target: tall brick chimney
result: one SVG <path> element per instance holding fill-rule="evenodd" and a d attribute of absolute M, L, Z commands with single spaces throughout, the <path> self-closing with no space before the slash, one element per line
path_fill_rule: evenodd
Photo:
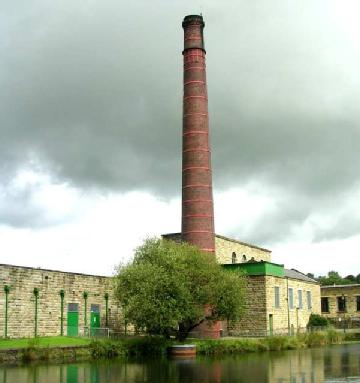
<path fill-rule="evenodd" d="M 183 53 L 184 65 L 183 126 L 183 146 L 182 169 L 182 240 L 192 244 L 207 252 L 215 253 L 214 221 L 212 187 L 211 156 L 209 140 L 208 104 L 206 78 L 205 51 L 203 34 L 204 22 L 202 16 L 196 15 L 190 15 L 185 17 L 182 24 L 184 31 L 184 48 Z"/>

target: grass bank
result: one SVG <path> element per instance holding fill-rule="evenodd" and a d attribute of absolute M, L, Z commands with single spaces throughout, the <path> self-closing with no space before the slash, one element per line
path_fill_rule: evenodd
<path fill-rule="evenodd" d="M 0 362 L 27 362 L 36 360 L 59 361 L 69 361 L 99 359 L 109 359 L 118 357 L 127 358 L 152 357 L 159 357 L 166 354 L 168 347 L 177 343 L 160 337 L 150 337 L 127 338 L 116 340 L 105 339 L 101 340 L 92 340 L 81 338 L 55 337 L 47 337 L 34 339 L 0 340 Z M 239 338 L 235 339 L 203 340 L 190 339 L 186 343 L 196 343 L 198 355 L 218 355 L 288 350 L 317 347 L 354 340 L 353 334 L 345 334 L 331 330 L 324 332 L 318 332 L 293 336 L 275 336 L 266 338 L 250 339 Z"/>
<path fill-rule="evenodd" d="M 301 334 L 294 336 L 274 336 L 266 338 L 261 338 L 257 339 L 253 338 L 247 339 L 242 338 L 236 339 L 204 340 L 195 340 L 194 342 L 197 346 L 197 353 L 204 355 L 213 355 L 230 354 L 254 352 L 291 350 L 305 348 L 319 347 L 334 344 L 339 344 L 356 340 L 354 334 L 346 334 L 338 332 L 334 330 L 330 330 L 322 332 L 317 332 L 305 334 Z"/>
<path fill-rule="evenodd" d="M 32 338 L 10 339 L 0 339 L 0 349 L 13 349 L 33 347 L 51 347 L 74 346 L 81 346 L 88 345 L 92 342 L 88 339 L 84 338 L 71 337 L 59 336 L 53 337 L 44 337 Z"/>

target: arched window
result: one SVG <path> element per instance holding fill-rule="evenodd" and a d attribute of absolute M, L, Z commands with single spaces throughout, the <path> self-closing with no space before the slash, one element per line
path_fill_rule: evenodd
<path fill-rule="evenodd" d="M 246 262 L 247 260 L 246 256 L 247 255 L 243 254 L 242 259 L 243 262 Z"/>
<path fill-rule="evenodd" d="M 232 252 L 232 264 L 235 264 L 236 262 L 236 253 L 234 252 Z"/>

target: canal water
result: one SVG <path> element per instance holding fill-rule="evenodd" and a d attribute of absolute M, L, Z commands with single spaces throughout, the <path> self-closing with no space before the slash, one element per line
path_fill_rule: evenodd
<path fill-rule="evenodd" d="M 143 382 L 152 383 L 251 383 L 321 383 L 360 382 L 360 344 L 348 344 L 316 349 L 298 350 L 282 352 L 271 352 L 224 357 L 220 358 L 198 357 L 196 359 L 172 360 L 167 359 L 142 361 L 114 361 L 53 365 L 53 364 L 10 367 L 0 367 L 0 383 L 139 383 Z"/>

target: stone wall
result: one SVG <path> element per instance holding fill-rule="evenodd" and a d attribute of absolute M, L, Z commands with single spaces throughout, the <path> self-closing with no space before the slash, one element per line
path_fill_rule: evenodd
<path fill-rule="evenodd" d="M 236 254 L 236 263 L 240 263 L 249 261 L 252 257 L 256 261 L 261 261 L 261 260 L 271 262 L 271 251 L 252 245 L 218 235 L 215 235 L 215 247 L 216 257 L 219 263 L 224 264 L 228 264 L 232 263 L 232 253 L 235 252 Z"/>
<path fill-rule="evenodd" d="M 329 312 L 322 312 L 322 315 L 330 319 L 341 320 L 350 320 L 353 322 L 359 322 L 360 327 L 360 311 L 357 310 L 357 299 L 360 295 L 360 284 L 356 284 L 352 285 L 323 286 L 321 286 L 321 298 L 328 298 L 329 306 Z M 345 312 L 339 312 L 337 302 L 337 298 L 342 296 L 344 295 L 346 303 L 346 308 Z"/>
<path fill-rule="evenodd" d="M 120 310 L 113 296 L 112 278 L 81 274 L 7 265 L 0 265 L 0 337 L 4 336 L 5 318 L 5 298 L 4 285 L 10 286 L 8 297 L 8 336 L 13 338 L 34 336 L 35 326 L 35 301 L 34 288 L 39 289 L 38 306 L 38 335 L 60 335 L 61 299 L 59 290 L 64 289 L 64 308 L 63 323 L 64 335 L 67 335 L 67 312 L 69 303 L 77 303 L 79 310 L 79 334 L 83 331 L 85 324 L 85 300 L 83 296 L 84 291 L 88 293 L 86 314 L 88 327 L 91 317 L 91 304 L 97 304 L 100 308 L 100 327 L 105 327 L 105 303 L 106 305 L 105 294 L 109 294 L 108 303 L 108 323 L 110 328 L 117 330 L 121 323 Z"/>
<path fill-rule="evenodd" d="M 255 336 L 263 336 L 267 326 L 266 309 L 266 276 L 253 276 L 246 278 L 246 290 L 244 312 L 242 319 L 238 322 L 229 324 L 223 322 L 223 327 L 228 335 Z"/>
<path fill-rule="evenodd" d="M 304 331 L 308 322 L 311 313 L 320 314 L 320 288 L 319 284 L 294 279 L 266 275 L 262 276 L 248 276 L 247 281 L 245 311 L 242 319 L 228 328 L 229 335 L 252 336 L 265 336 L 270 334 L 270 315 L 272 315 L 272 320 L 273 324 L 272 329 L 273 334 L 288 334 L 290 324 L 290 332 Z M 288 287 L 293 289 L 294 295 L 294 307 L 288 309 L 288 299 L 287 292 Z M 275 286 L 279 286 L 279 307 L 275 308 Z M 302 290 L 302 308 L 299 309 L 298 290 Z M 308 306 L 307 295 L 308 290 L 311 295 L 311 307 Z M 226 323 L 222 325 L 226 329 Z"/>
<path fill-rule="evenodd" d="M 289 333 L 289 326 L 291 332 L 304 331 L 308 322 L 311 313 L 320 314 L 320 288 L 319 284 L 295 279 L 270 276 L 266 276 L 266 308 L 267 328 L 270 332 L 270 315 L 272 315 L 274 333 Z M 288 307 L 288 288 L 293 289 L 293 308 Z M 275 286 L 279 287 L 279 299 L 280 307 L 275 307 Z M 302 300 L 302 307 L 300 307 L 299 296 L 298 291 L 301 290 Z M 308 291 L 310 294 L 310 301 L 308 301 Z"/>
<path fill-rule="evenodd" d="M 271 251 L 254 245 L 249 244 L 233 239 L 229 238 L 216 234 L 215 237 L 215 252 L 217 261 L 221 264 L 232 264 L 232 253 L 235 252 L 236 254 L 236 263 L 240 263 L 249 261 L 252 257 L 256 261 L 262 261 L 260 260 L 271 262 Z M 177 242 L 181 242 L 181 233 L 171 233 L 169 234 L 163 234 L 162 236 L 163 238 Z"/>

